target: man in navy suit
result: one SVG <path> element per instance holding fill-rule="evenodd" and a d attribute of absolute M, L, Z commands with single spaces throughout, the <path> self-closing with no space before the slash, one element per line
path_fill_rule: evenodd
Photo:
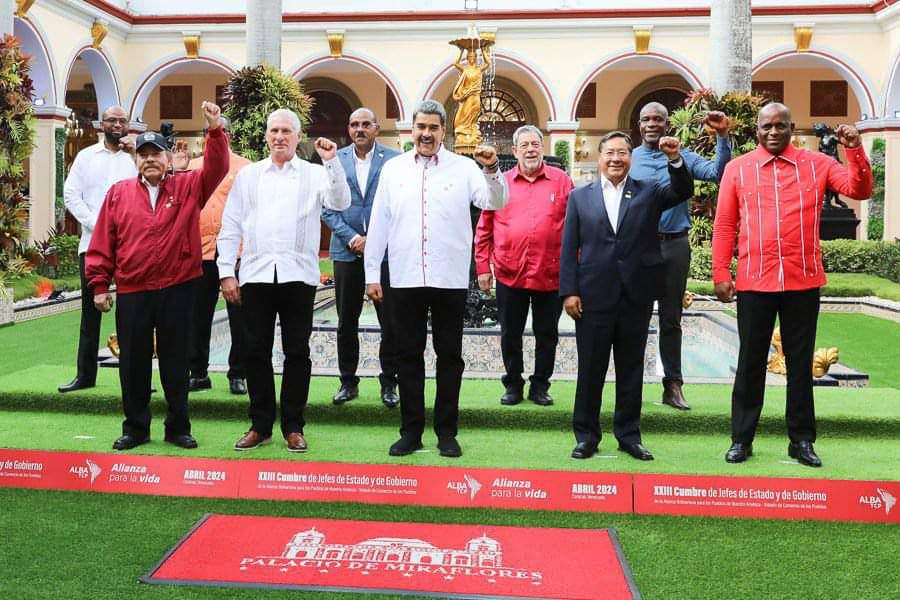
<path fill-rule="evenodd" d="M 367 108 L 359 108 L 350 115 L 348 129 L 352 144 L 339 150 L 338 157 L 344 169 L 351 192 L 351 206 L 344 211 L 323 210 L 322 219 L 332 230 L 329 252 L 334 265 L 336 307 L 338 315 L 337 346 L 341 386 L 332 399 L 336 406 L 357 398 L 359 379 L 356 374 L 359 357 L 358 325 L 364 296 L 365 282 L 363 260 L 368 224 L 382 166 L 387 161 L 400 153 L 375 142 L 379 128 L 374 112 Z M 381 332 L 379 355 L 381 367 L 380 381 L 382 403 L 390 408 L 398 406 L 397 383 L 397 358 L 390 314 L 390 293 L 385 293 L 384 301 L 375 305 Z M 383 290 L 389 291 L 387 262 L 382 262 Z"/>
<path fill-rule="evenodd" d="M 572 452 L 572 458 L 588 458 L 597 452 L 601 436 L 599 418 L 604 383 L 612 349 L 616 372 L 616 400 L 612 429 L 621 449 L 639 460 L 653 460 L 653 455 L 641 443 L 640 420 L 645 349 L 653 304 L 664 276 L 664 264 L 657 232 L 661 212 L 687 200 L 693 194 L 693 180 L 681 156 L 679 140 L 672 137 L 661 137 L 658 148 L 667 156 L 670 183 L 662 183 L 659 179 L 637 180 L 628 177 L 633 144 L 626 133 L 615 131 L 604 136 L 600 142 L 599 179 L 572 192 L 569 197 L 563 235 L 560 265 L 560 292 L 567 314 L 575 320 L 578 369 L 573 425 L 577 444 Z"/>

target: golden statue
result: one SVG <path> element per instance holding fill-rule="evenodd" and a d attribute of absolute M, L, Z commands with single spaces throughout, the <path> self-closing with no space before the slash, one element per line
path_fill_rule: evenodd
<path fill-rule="evenodd" d="M 460 71 L 460 76 L 451 95 L 458 105 L 454 120 L 455 152 L 465 154 L 472 154 L 475 148 L 482 140 L 479 124 L 479 118 L 481 114 L 481 102 L 482 80 L 484 72 L 492 66 L 489 48 L 494 42 L 477 37 L 472 30 L 469 37 L 451 41 L 450 44 L 460 48 L 460 54 L 453 66 Z M 478 65 L 477 55 L 480 49 L 483 61 Z M 461 63 L 464 55 L 466 59 L 466 64 Z"/>
<path fill-rule="evenodd" d="M 837 363 L 839 359 L 839 350 L 835 347 L 830 348 L 821 348 L 815 351 L 813 359 L 812 369 L 813 377 L 820 378 L 824 376 L 828 373 L 830 366 Z M 771 345 L 776 349 L 770 356 L 767 364 L 767 368 L 769 372 L 783 375 L 787 375 L 786 360 L 783 350 L 780 328 L 776 327 L 773 333 Z"/>

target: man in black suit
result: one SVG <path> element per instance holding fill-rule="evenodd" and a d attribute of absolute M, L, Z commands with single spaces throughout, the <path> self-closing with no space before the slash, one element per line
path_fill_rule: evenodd
<path fill-rule="evenodd" d="M 669 184 L 656 180 L 635 180 L 628 177 L 631 160 L 632 142 L 626 133 L 615 131 L 604 136 L 600 142 L 599 179 L 572 192 L 569 198 L 563 235 L 560 268 L 560 292 L 567 314 L 575 320 L 578 355 L 578 373 L 573 421 L 576 443 L 572 458 L 588 458 L 597 452 L 601 436 L 599 418 L 604 382 L 612 349 L 616 371 L 616 401 L 613 422 L 613 431 L 621 449 L 639 460 L 652 460 L 653 456 L 641 443 L 640 424 L 644 355 L 653 303 L 663 279 L 664 264 L 657 233 L 660 212 L 686 201 L 693 193 L 693 181 L 680 154 L 680 142 L 674 137 L 661 137 L 658 148 L 668 157 Z"/>

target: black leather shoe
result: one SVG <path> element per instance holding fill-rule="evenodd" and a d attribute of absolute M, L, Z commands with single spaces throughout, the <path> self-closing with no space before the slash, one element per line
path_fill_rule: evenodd
<path fill-rule="evenodd" d="M 241 378 L 233 378 L 229 380 L 229 390 L 231 394 L 238 395 L 245 395 L 247 391 L 245 380 Z"/>
<path fill-rule="evenodd" d="M 514 387 L 507 387 L 500 399 L 500 403 L 503 405 L 508 406 L 516 405 L 522 402 L 523 398 L 522 388 Z"/>
<path fill-rule="evenodd" d="M 619 442 L 619 450 L 626 452 L 634 458 L 645 461 L 655 460 L 652 453 L 640 443 L 630 444 L 626 444 Z"/>
<path fill-rule="evenodd" d="M 392 385 L 386 385 L 381 387 L 381 399 L 383 404 L 388 408 L 394 408 L 398 406 L 399 402 L 399 397 L 396 391 L 396 386 Z"/>
<path fill-rule="evenodd" d="M 340 405 L 345 403 L 358 397 L 358 386 L 346 384 L 342 384 L 337 392 L 333 397 L 332 401 L 334 405 Z"/>
<path fill-rule="evenodd" d="M 734 442 L 726 453 L 725 458 L 726 462 L 731 463 L 740 463 L 746 461 L 748 457 L 752 456 L 752 444 L 747 444 L 739 442 Z"/>
<path fill-rule="evenodd" d="M 571 457 L 577 459 L 587 459 L 594 455 L 598 450 L 598 445 L 585 442 L 578 442 L 571 454 Z"/>
<path fill-rule="evenodd" d="M 95 387 L 95 382 L 84 380 L 78 377 L 77 377 L 68 383 L 58 386 L 58 392 L 65 393 Z"/>
<path fill-rule="evenodd" d="M 417 439 L 402 437 L 389 448 L 389 456 L 405 456 L 423 448 L 422 443 L 420 439 Z"/>
<path fill-rule="evenodd" d="M 114 450 L 129 450 L 143 444 L 148 443 L 150 439 L 149 435 L 142 438 L 136 437 L 129 434 L 124 434 L 115 441 L 112 446 Z"/>
<path fill-rule="evenodd" d="M 439 438 L 437 445 L 440 455 L 444 457 L 456 458 L 462 456 L 462 450 L 455 437 L 445 437 L 443 438 Z"/>
<path fill-rule="evenodd" d="M 679 410 L 690 410 L 690 407 L 687 403 L 684 397 L 682 387 L 682 383 L 675 381 L 664 381 L 663 384 L 664 389 L 662 399 L 662 404 L 670 406 Z"/>
<path fill-rule="evenodd" d="M 198 445 L 196 441 L 190 434 L 170 435 L 165 435 L 165 441 L 185 449 L 192 449 L 197 448 Z"/>
<path fill-rule="evenodd" d="M 532 387 L 529 390 L 528 399 L 535 404 L 542 406 L 549 406 L 553 404 L 553 400 L 547 389 L 536 389 Z"/>
<path fill-rule="evenodd" d="M 202 377 L 191 377 L 189 380 L 189 384 L 188 391 L 191 392 L 202 390 L 210 389 L 212 388 L 211 379 L 207 376 Z"/>
<path fill-rule="evenodd" d="M 801 441 L 796 443 L 790 442 L 788 449 L 788 453 L 790 457 L 796 459 L 802 464 L 813 467 L 822 467 L 822 462 L 813 449 L 813 444 L 808 441 Z"/>

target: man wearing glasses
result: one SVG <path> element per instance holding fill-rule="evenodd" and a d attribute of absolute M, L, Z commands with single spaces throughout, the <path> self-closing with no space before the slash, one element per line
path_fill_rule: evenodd
<path fill-rule="evenodd" d="M 102 204 L 108 190 L 114 183 L 137 176 L 134 156 L 134 139 L 127 134 L 129 121 L 125 110 L 119 106 L 111 106 L 104 111 L 101 118 L 103 140 L 80 151 L 76 156 L 64 185 L 64 200 L 66 208 L 81 225 L 82 231 L 78 250 L 82 297 L 82 302 L 76 376 L 72 381 L 57 388 L 62 393 L 94 387 L 96 382 L 101 317 L 102 313 L 94 307 L 93 295 L 89 292 L 85 276 L 85 257 Z"/>
<path fill-rule="evenodd" d="M 359 108 L 350 115 L 348 130 L 352 143 L 338 151 L 337 155 L 343 167 L 351 195 L 351 206 L 343 211 L 324 209 L 321 218 L 332 231 L 329 252 L 334 265 L 336 307 L 338 315 L 337 344 L 338 362 L 341 384 L 332 401 L 336 406 L 357 398 L 359 378 L 356 374 L 359 358 L 358 328 L 365 288 L 365 277 L 363 259 L 369 221 L 382 167 L 386 162 L 400 153 L 375 142 L 380 128 L 373 110 L 366 108 Z M 389 291 L 382 302 L 374 305 L 381 331 L 381 338 L 379 347 L 381 399 L 385 407 L 394 408 L 400 402 L 397 393 L 397 359 L 390 314 Z M 383 289 L 387 290 L 387 262 L 383 260 L 381 268 Z"/>

